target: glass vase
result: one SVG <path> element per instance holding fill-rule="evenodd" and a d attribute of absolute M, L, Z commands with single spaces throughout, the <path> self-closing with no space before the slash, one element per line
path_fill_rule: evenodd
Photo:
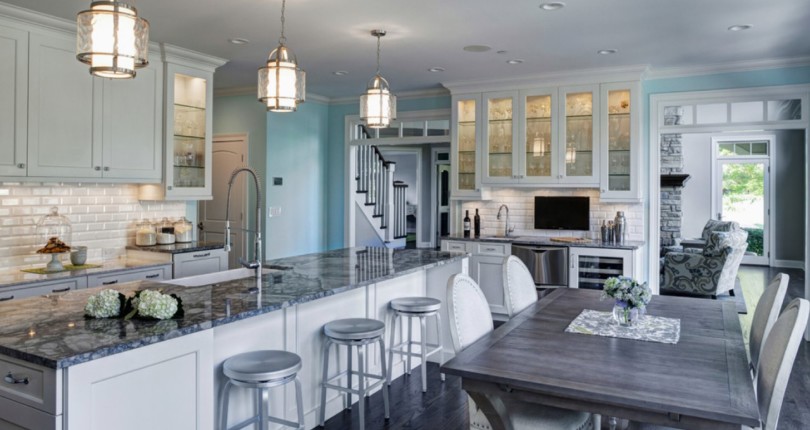
<path fill-rule="evenodd" d="M 626 302 L 617 300 L 613 308 L 613 317 L 617 324 L 624 327 L 633 325 L 637 321 L 640 316 L 638 309 L 630 307 Z"/>

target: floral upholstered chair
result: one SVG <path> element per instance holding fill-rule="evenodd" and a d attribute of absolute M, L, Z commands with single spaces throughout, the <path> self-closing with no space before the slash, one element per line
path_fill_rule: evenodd
<path fill-rule="evenodd" d="M 719 294 L 733 291 L 739 266 L 747 248 L 748 233 L 740 228 L 726 232 L 716 231 L 709 234 L 707 242 L 701 253 L 681 252 L 670 252 L 664 256 L 660 285 L 662 294 L 679 294 L 715 297 Z"/>
<path fill-rule="evenodd" d="M 709 219 L 703 228 L 700 238 L 692 239 L 681 239 L 680 245 L 663 247 L 661 257 L 671 252 L 688 252 L 697 254 L 701 253 L 712 232 L 726 232 L 740 230 L 739 223 L 732 221 L 722 221 Z"/>

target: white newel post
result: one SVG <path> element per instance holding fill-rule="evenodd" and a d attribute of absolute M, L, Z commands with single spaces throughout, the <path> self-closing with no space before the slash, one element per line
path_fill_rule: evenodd
<path fill-rule="evenodd" d="M 390 242 L 394 240 L 394 234 L 395 226 L 394 228 L 395 213 L 393 185 L 394 183 L 394 173 L 396 169 L 396 163 L 389 163 L 388 167 L 386 170 L 386 188 L 388 192 L 386 192 L 385 210 L 386 216 L 388 220 L 388 228 L 385 229 L 385 241 Z"/>

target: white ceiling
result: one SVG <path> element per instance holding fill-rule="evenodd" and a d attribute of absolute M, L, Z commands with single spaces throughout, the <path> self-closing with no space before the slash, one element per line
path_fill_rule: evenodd
<path fill-rule="evenodd" d="M 382 71 L 395 93 L 436 88 L 443 82 L 517 77 L 576 70 L 648 64 L 654 69 L 708 65 L 742 61 L 810 57 L 810 38 L 806 27 L 810 19 L 810 2 L 803 0 L 570 0 L 562 10 L 546 11 L 539 8 L 542 0 L 290 0 L 287 4 L 287 41 L 307 74 L 307 92 L 332 97 L 359 95 L 374 72 L 376 41 L 368 32 L 380 27 L 390 33 L 382 40 Z M 151 24 L 150 38 L 224 58 L 230 61 L 216 72 L 215 85 L 218 89 L 255 86 L 257 70 L 276 45 L 280 30 L 281 0 L 129 0 Z M 72 20 L 78 12 L 89 7 L 90 0 L 3 0 L 4 2 Z M 462 46 L 485 43 L 494 49 L 484 53 L 463 52 Z M 239 37 L 251 40 L 247 46 L 231 45 L 227 39 Z M 735 24 L 753 25 L 751 30 L 735 32 L 726 29 Z M 597 55 L 599 49 L 618 49 L 617 55 Z M 507 59 L 522 58 L 523 64 L 509 66 Z M 427 71 L 433 66 L 447 69 L 439 74 Z M 347 76 L 334 76 L 336 70 L 349 71 Z"/>

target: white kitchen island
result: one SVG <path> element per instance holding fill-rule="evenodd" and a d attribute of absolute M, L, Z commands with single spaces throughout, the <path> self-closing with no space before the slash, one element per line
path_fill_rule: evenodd
<path fill-rule="evenodd" d="M 140 282 L 115 286 L 124 293 L 150 288 L 178 294 L 183 300 L 186 314 L 182 320 L 157 321 L 85 320 L 82 315 L 86 299 L 94 290 L 39 297 L 0 305 L 0 364 L 6 365 L 14 380 L 29 377 L 29 384 L 0 383 L 0 428 L 11 423 L 19 428 L 92 429 L 214 429 L 216 396 L 222 379 L 221 363 L 237 353 L 265 349 L 282 349 L 300 354 L 304 365 L 299 374 L 303 386 L 306 428 L 317 426 L 321 372 L 322 325 L 332 320 L 353 317 L 377 318 L 389 324 L 388 301 L 397 297 L 425 295 L 444 300 L 447 279 L 453 274 L 468 271 L 466 254 L 418 250 L 391 250 L 375 248 L 353 248 L 272 261 L 259 284 L 255 278 L 228 279 L 250 273 L 235 271 L 175 281 L 177 285 Z M 291 387 L 278 387 L 272 391 L 271 413 L 295 420 L 295 403 Z M 232 391 L 230 421 L 235 424 L 252 414 L 253 401 L 247 392 Z M 343 395 L 328 391 L 327 417 L 337 413 L 343 408 Z M 345 352 L 340 357 L 332 351 L 329 373 L 337 374 L 338 363 L 345 368 Z M 378 352 L 369 350 L 367 366 L 374 372 L 379 372 Z M 445 354 L 435 360 L 447 360 L 453 353 L 448 331 L 444 335 Z M 404 360 L 394 357 L 394 378 L 404 373 Z"/>

